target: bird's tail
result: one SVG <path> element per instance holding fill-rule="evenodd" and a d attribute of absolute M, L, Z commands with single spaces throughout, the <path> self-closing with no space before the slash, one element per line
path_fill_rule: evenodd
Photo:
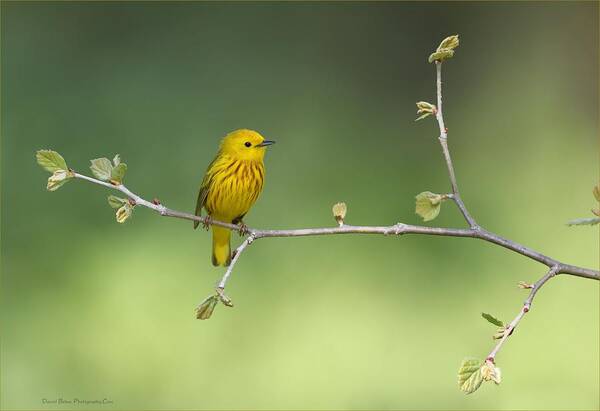
<path fill-rule="evenodd" d="M 213 235 L 212 264 L 215 266 L 229 266 L 231 261 L 230 238 L 231 231 L 225 228 L 216 226 L 212 226 Z"/>

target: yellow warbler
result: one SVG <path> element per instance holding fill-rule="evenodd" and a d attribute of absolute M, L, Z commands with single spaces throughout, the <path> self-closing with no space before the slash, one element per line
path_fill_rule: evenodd
<path fill-rule="evenodd" d="M 197 201 L 195 215 L 201 215 L 201 209 L 205 208 L 210 218 L 224 222 L 243 225 L 243 218 L 257 199 L 263 187 L 265 173 L 263 160 L 266 148 L 275 141 L 266 140 L 256 131 L 245 129 L 240 129 L 227 134 L 223 139 L 218 152 L 215 158 L 210 164 L 203 179 Z M 212 226 L 213 236 L 212 261 L 213 265 L 229 265 L 231 261 L 230 236 L 230 230 L 222 227 Z M 195 221 L 194 228 L 198 228 L 199 222 Z"/>

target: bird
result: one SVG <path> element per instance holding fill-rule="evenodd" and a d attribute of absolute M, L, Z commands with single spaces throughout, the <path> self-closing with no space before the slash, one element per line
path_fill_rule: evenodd
<path fill-rule="evenodd" d="M 208 230 L 211 219 L 240 226 L 240 234 L 247 230 L 243 221 L 244 217 L 259 197 L 263 187 L 265 178 L 264 158 L 267 147 L 275 143 L 271 140 L 266 140 L 259 132 L 248 129 L 238 129 L 227 134 L 222 140 L 215 158 L 209 165 L 202 181 L 196 204 L 195 215 L 200 216 L 204 207 L 208 215 L 204 225 Z M 230 244 L 230 229 L 212 225 L 212 265 L 217 266 L 228 266 L 231 262 L 232 256 Z M 198 227 L 200 221 L 194 221 L 194 230 Z"/>

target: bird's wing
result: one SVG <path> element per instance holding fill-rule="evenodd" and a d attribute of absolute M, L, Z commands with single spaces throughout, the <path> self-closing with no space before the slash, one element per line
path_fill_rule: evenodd
<path fill-rule="evenodd" d="M 213 175 L 213 165 L 216 159 L 208 166 L 208 167 L 205 175 L 202 182 L 199 192 L 195 211 L 195 215 L 201 216 L 201 209 L 205 206 L 209 191 Z M 194 221 L 194 229 L 198 227 L 200 221 Z"/>

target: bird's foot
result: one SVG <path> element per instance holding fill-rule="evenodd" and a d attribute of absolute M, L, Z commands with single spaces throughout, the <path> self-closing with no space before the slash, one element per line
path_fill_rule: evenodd
<path fill-rule="evenodd" d="M 240 236 L 242 237 L 246 236 L 250 232 L 246 224 L 242 221 L 241 220 L 238 224 L 238 231 Z"/>
<path fill-rule="evenodd" d="M 202 222 L 202 225 L 204 229 L 208 231 L 210 228 L 211 223 L 212 225 L 212 217 L 209 215 L 207 215 Z"/>

